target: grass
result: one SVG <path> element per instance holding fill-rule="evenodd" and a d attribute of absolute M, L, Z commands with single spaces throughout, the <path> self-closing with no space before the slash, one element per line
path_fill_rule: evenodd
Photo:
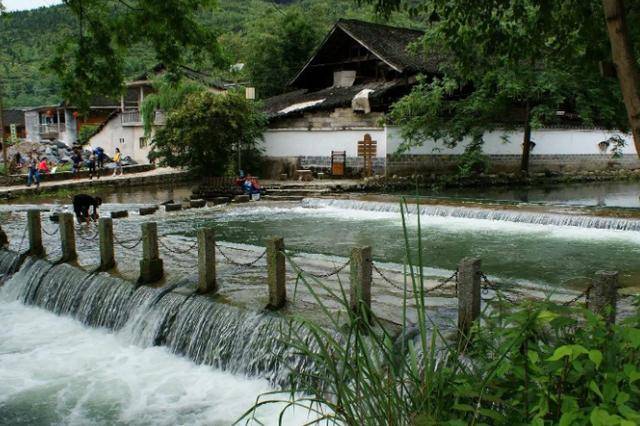
<path fill-rule="evenodd" d="M 407 255 L 405 265 L 405 290 L 401 315 L 402 332 L 392 335 L 363 303 L 355 311 L 349 310 L 348 293 L 341 284 L 339 291 L 334 291 L 319 279 L 305 275 L 292 258 L 287 256 L 288 261 L 323 313 L 328 327 L 300 318 L 294 320 L 305 325 L 282 329 L 281 339 L 315 364 L 311 372 L 293 371 L 287 398 L 281 398 L 281 391 L 261 395 L 254 405 L 238 422 L 253 422 L 256 408 L 270 404 L 285 404 L 282 414 L 296 406 L 309 412 L 309 424 L 372 425 L 474 425 L 555 424 L 632 425 L 640 422 L 640 314 L 611 327 L 601 317 L 582 307 L 559 306 L 548 301 L 523 303 L 516 306 L 506 304 L 501 297 L 483 312 L 468 338 L 446 335 L 429 318 L 425 305 L 422 247 L 422 228 L 418 218 L 416 257 L 411 259 L 409 253 L 414 253 L 406 220 L 406 199 L 402 204 L 403 235 Z M 407 304 L 411 297 L 418 308 L 418 323 L 412 324 L 407 319 Z M 321 292 L 340 302 L 343 315 L 337 315 L 329 309 Z"/>

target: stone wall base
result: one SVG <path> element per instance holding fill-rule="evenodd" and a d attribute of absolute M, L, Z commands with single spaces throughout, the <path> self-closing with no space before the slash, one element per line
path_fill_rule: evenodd
<path fill-rule="evenodd" d="M 588 154 L 581 155 L 532 155 L 530 161 L 530 172 L 555 172 L 566 173 L 578 171 L 593 171 L 617 169 L 635 169 L 640 168 L 640 160 L 635 156 L 627 155 L 614 159 L 608 155 Z M 455 172 L 460 156 L 448 155 L 401 155 L 399 156 L 388 156 L 386 170 L 387 175 L 409 175 L 417 173 Z M 489 165 L 489 173 L 517 172 L 520 168 L 520 155 L 488 155 Z"/>

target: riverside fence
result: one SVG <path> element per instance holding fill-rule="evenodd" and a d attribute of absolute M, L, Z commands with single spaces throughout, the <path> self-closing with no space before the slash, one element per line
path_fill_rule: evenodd
<path fill-rule="evenodd" d="M 320 274 L 306 271 L 286 254 L 284 238 L 274 237 L 267 241 L 265 250 L 250 262 L 238 262 L 222 250 L 222 246 L 216 243 L 215 232 L 212 228 L 198 228 L 196 241 L 185 249 L 175 249 L 164 243 L 158 235 L 157 224 L 153 222 L 141 223 L 141 237 L 130 240 L 121 240 L 114 234 L 112 218 L 100 218 L 97 231 L 92 237 L 79 237 L 89 241 L 99 241 L 100 262 L 96 271 L 108 271 L 116 266 L 114 245 L 131 250 L 142 244 L 142 257 L 140 264 L 138 283 L 144 285 L 157 284 L 164 276 L 164 265 L 160 255 L 159 246 L 174 254 L 188 254 L 197 249 L 198 279 L 197 292 L 201 294 L 215 293 L 220 289 L 216 274 L 216 253 L 220 254 L 228 263 L 243 268 L 256 268 L 259 261 L 266 257 L 268 300 L 267 309 L 276 310 L 283 308 L 287 302 L 286 275 L 288 262 L 298 278 L 305 277 L 317 280 L 336 276 L 349 266 L 348 308 L 356 315 L 369 315 L 375 311 L 372 306 L 372 285 L 374 272 L 387 284 L 403 291 L 405 295 L 424 298 L 444 289 L 453 289 L 451 296 L 458 299 L 458 332 L 464 336 L 469 335 L 472 325 L 480 318 L 482 295 L 491 290 L 508 303 L 516 304 L 520 302 L 507 295 L 481 271 L 481 258 L 465 258 L 460 261 L 457 270 L 449 277 L 440 281 L 433 287 L 399 285 L 391 279 L 372 259 L 372 250 L 370 246 L 352 248 L 348 261 L 329 272 Z M 43 244 L 42 233 L 52 236 L 59 233 L 62 254 L 57 263 L 73 262 L 77 260 L 75 227 L 73 213 L 60 213 L 58 219 L 58 227 L 50 233 L 41 224 L 41 210 L 28 210 L 26 228 L 22 235 L 19 252 L 26 236 L 28 241 L 28 248 L 23 254 L 28 256 L 45 257 L 46 251 Z M 584 298 L 590 310 L 603 316 L 610 323 L 615 323 L 619 281 L 618 272 L 600 271 L 591 279 L 591 283 L 584 291 L 562 304 L 571 306 Z M 0 245 L 8 245 L 8 238 L 0 227 Z M 340 297 L 331 292 L 331 297 Z"/>

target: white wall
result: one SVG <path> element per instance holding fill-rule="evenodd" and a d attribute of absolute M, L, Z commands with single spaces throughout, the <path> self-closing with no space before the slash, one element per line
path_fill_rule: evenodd
<path fill-rule="evenodd" d="M 119 114 L 109 120 L 100 131 L 89 140 L 89 144 L 94 148 L 101 146 L 109 157 L 113 157 L 117 146 L 120 150 L 123 158 L 129 156 L 137 162 L 141 164 L 149 164 L 148 155 L 151 149 L 148 142 L 146 147 L 141 149 L 139 145 L 140 138 L 144 137 L 144 130 L 142 126 L 122 126 Z M 120 141 L 124 138 L 124 144 Z"/>
<path fill-rule="evenodd" d="M 364 128 L 366 129 L 348 130 L 289 130 L 269 129 L 264 134 L 264 155 L 270 157 L 324 156 L 329 157 L 332 151 L 346 151 L 347 157 L 357 157 L 357 142 L 363 140 L 365 134 L 370 134 L 373 140 L 377 142 L 377 157 L 386 158 L 387 148 L 385 130 L 381 128 Z"/>
<path fill-rule="evenodd" d="M 636 152 L 631 135 L 618 132 L 595 129 L 541 129 L 532 131 L 532 139 L 536 144 L 532 154 L 536 155 L 567 155 L 590 154 L 601 154 L 597 144 L 617 134 L 627 141 L 623 154 L 636 154 Z M 484 139 L 483 152 L 489 155 L 521 155 L 523 135 L 522 131 L 509 132 L 501 131 L 495 131 L 487 134 Z M 468 142 L 459 145 L 452 149 L 446 148 L 440 143 L 436 144 L 432 141 L 428 141 L 420 147 L 413 148 L 404 154 L 417 155 L 442 155 L 461 154 Z M 395 153 L 402 142 L 399 127 L 387 127 L 387 149 L 390 155 Z M 506 135 L 510 142 L 505 143 L 502 137 Z"/>

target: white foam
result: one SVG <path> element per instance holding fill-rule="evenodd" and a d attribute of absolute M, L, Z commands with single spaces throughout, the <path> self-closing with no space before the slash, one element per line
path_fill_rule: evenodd
<path fill-rule="evenodd" d="M 205 425 L 231 424 L 250 407 L 261 393 L 272 391 L 266 380 L 249 379 L 215 370 L 172 355 L 162 347 L 141 348 L 128 343 L 118 335 L 101 330 L 89 329 L 69 318 L 59 317 L 36 308 L 24 306 L 17 302 L 2 303 L 0 307 L 0 379 L 0 405 L 4 414 L 3 420 L 13 423 L 10 416 L 21 416 L 21 420 L 46 418 L 48 423 L 76 425 L 95 424 L 172 425 L 176 424 Z M 258 413 L 258 419 L 267 424 L 276 424 L 282 405 L 266 405 Z M 299 409 L 287 416 L 286 424 L 302 424 L 308 421 L 307 410 Z"/>

